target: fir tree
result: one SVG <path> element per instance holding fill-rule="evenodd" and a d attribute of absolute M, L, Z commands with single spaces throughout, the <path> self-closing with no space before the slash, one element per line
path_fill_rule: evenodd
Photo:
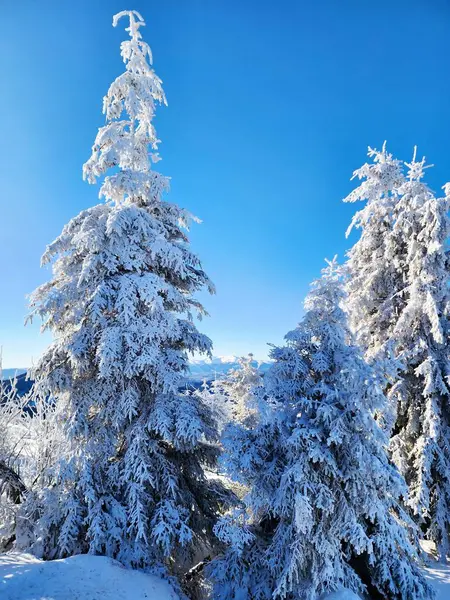
<path fill-rule="evenodd" d="M 168 178 L 153 170 L 158 142 L 152 121 L 157 103 L 166 103 L 161 82 L 151 67 L 151 50 L 141 37 L 142 17 L 135 11 L 123 11 L 113 18 L 114 27 L 123 16 L 129 19 L 129 40 L 122 43 L 121 52 L 127 70 L 113 82 L 103 102 L 106 124 L 99 130 L 90 158 L 84 166 L 84 177 L 91 183 L 106 174 L 99 193 L 106 201 L 79 214 L 65 226 L 61 235 L 47 248 L 42 263 L 52 263 L 53 279 L 36 290 L 31 299 L 32 312 L 44 320 L 43 328 L 53 332 L 55 340 L 39 361 L 35 371 L 36 385 L 42 395 L 52 394 L 66 421 L 68 459 L 61 464 L 54 485 L 42 490 L 34 550 L 49 558 L 85 552 L 109 555 L 131 565 L 144 567 L 160 560 L 185 560 L 185 555 L 204 543 L 226 494 L 204 477 L 203 464 L 215 461 L 217 432 L 211 413 L 198 396 L 178 391 L 188 365 L 188 352 L 210 353 L 211 341 L 196 330 L 192 313 L 204 314 L 204 308 L 193 296 L 201 288 L 215 289 L 192 252 L 185 232 L 192 217 L 187 211 L 162 199 L 168 188 Z"/>
<path fill-rule="evenodd" d="M 256 409 L 254 403 L 254 392 L 261 384 L 262 379 L 255 364 L 253 353 L 247 356 L 238 358 L 238 367 L 230 371 L 225 379 L 215 382 L 213 386 L 215 395 L 219 395 L 222 399 L 222 404 L 226 407 L 231 419 L 238 422 L 251 426 L 255 423 L 256 415 Z"/>
<path fill-rule="evenodd" d="M 365 201 L 366 205 L 355 214 L 346 234 L 348 236 L 354 228 L 361 229 L 361 236 L 348 254 L 347 269 L 350 275 L 347 282 L 349 323 L 359 344 L 364 348 L 367 358 L 380 357 L 386 350 L 386 343 L 389 338 L 386 334 L 392 327 L 400 300 L 393 291 L 401 285 L 390 235 L 393 227 L 393 211 L 399 194 L 398 190 L 404 181 L 401 162 L 387 152 L 385 143 L 381 151 L 369 148 L 368 154 L 373 160 L 372 164 L 365 164 L 353 174 L 353 179 L 358 178 L 363 182 L 345 198 L 345 202 Z"/>
<path fill-rule="evenodd" d="M 397 176 L 390 183 L 389 208 L 387 212 L 385 196 L 369 193 L 375 188 L 373 174 L 378 168 L 377 163 L 360 171 L 365 181 L 348 199 L 367 200 L 367 205 L 355 217 L 362 229 L 362 236 L 349 253 L 348 270 L 349 309 L 354 329 L 368 356 L 385 360 L 387 349 L 392 348 L 402 368 L 398 378 L 391 377 L 387 388 L 393 413 L 391 449 L 393 459 L 406 479 L 409 489 L 409 504 L 428 538 L 436 543 L 441 557 L 449 553 L 450 502 L 449 397 L 449 330 L 448 261 L 446 243 L 450 230 L 448 215 L 450 189 L 446 186 L 446 198 L 436 198 L 423 181 L 425 161 L 417 161 L 414 154 L 406 178 Z M 379 240 L 380 253 L 371 252 L 371 240 Z"/>
<path fill-rule="evenodd" d="M 431 593 L 417 566 L 413 525 L 398 502 L 406 487 L 403 478 L 389 462 L 386 452 L 387 439 L 372 414 L 385 403 L 379 372 L 365 362 L 359 349 L 352 344 L 345 314 L 342 309 L 343 293 L 339 270 L 333 261 L 324 271 L 322 279 L 315 282 L 305 304 L 306 313 L 300 325 L 286 336 L 286 346 L 272 349 L 274 365 L 265 375 L 261 422 L 253 431 L 236 425 L 227 428 L 225 464 L 230 475 L 251 488 L 246 501 L 247 511 L 221 521 L 215 531 L 229 547 L 224 556 L 212 564 L 211 571 L 218 600 L 283 598 L 313 600 L 342 586 L 361 594 L 367 585 L 390 599 L 421 600 L 431 597 Z"/>
<path fill-rule="evenodd" d="M 397 418 L 391 442 L 392 457 L 405 477 L 409 487 L 409 503 L 426 533 L 426 538 L 436 543 L 439 552 L 442 557 L 449 554 L 450 512 L 450 407 L 449 403 L 450 389 L 449 317 L 450 301 L 448 290 L 449 268 L 446 245 L 450 230 L 448 211 L 450 203 L 450 187 L 446 186 L 446 197 L 438 199 L 422 181 L 426 160 L 416 161 L 414 152 L 413 162 L 409 163 L 407 180 L 400 189 L 400 198 L 396 205 L 393 233 L 396 246 L 400 250 L 403 285 L 399 294 L 403 300 L 392 335 L 398 354 L 404 365 L 400 381 L 393 389 L 397 410 Z"/>

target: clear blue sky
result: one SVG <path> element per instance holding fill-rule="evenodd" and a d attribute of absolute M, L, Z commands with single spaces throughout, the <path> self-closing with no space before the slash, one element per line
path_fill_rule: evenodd
<path fill-rule="evenodd" d="M 162 141 L 160 170 L 172 177 L 171 200 L 185 206 L 204 221 L 191 232 L 192 243 L 217 287 L 217 296 L 204 299 L 211 316 L 200 326 L 214 341 L 216 354 L 267 353 L 267 342 L 277 343 L 298 322 L 309 281 L 319 274 L 324 258 L 344 254 L 354 240 L 345 240 L 344 233 L 355 208 L 340 201 L 351 190 L 350 175 L 364 162 L 367 145 L 380 146 L 387 138 L 389 150 L 409 160 L 414 143 L 436 167 L 427 172 L 430 185 L 437 191 L 450 177 L 450 4 L 446 0 L 311 1 L 219 0 L 136 0 L 127 5 L 123 0 L 79 0 L 72 2 L 25 0 L 2 0 L 0 28 L 1 94 L 0 176 L 2 284 L 0 299 L 0 335 L 5 367 L 28 366 L 50 340 L 35 326 L 24 328 L 25 296 L 51 275 L 39 266 L 40 255 L 70 218 L 97 201 L 98 189 L 81 181 L 81 166 L 88 157 L 98 127 L 103 124 L 102 98 L 112 80 L 123 71 L 118 45 L 125 36 L 123 27 L 111 28 L 112 15 L 122 9 L 139 9 L 148 23 L 143 33 L 153 49 L 156 71 L 163 80 L 170 107 L 159 109 L 155 125 Z"/>

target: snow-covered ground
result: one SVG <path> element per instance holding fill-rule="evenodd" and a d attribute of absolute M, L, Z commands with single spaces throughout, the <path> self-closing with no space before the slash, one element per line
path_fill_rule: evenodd
<path fill-rule="evenodd" d="M 435 590 L 436 594 L 436 600 L 450 600 L 450 564 L 444 564 L 436 562 L 434 567 L 430 567 L 425 570 L 427 578 L 430 582 Z"/>
<path fill-rule="evenodd" d="M 0 555 L 0 600 L 178 600 L 178 597 L 168 582 L 157 577 L 126 569 L 117 562 L 104 557 L 81 555 L 62 560 L 43 562 L 28 554 L 11 553 Z M 450 600 L 450 565 L 436 563 L 431 567 L 426 569 L 426 575 L 436 591 L 436 600 Z M 353 593 L 344 590 L 332 594 L 321 600 L 359 600 Z"/>
<path fill-rule="evenodd" d="M 327 595 L 320 600 L 359 600 L 359 597 L 355 594 L 349 590 L 343 589 L 342 591 L 338 591 Z"/>
<path fill-rule="evenodd" d="M 117 562 L 104 557 L 81 555 L 62 560 L 43 562 L 28 554 L 11 553 L 0 555 L 0 600 L 178 600 L 178 596 L 174 592 L 169 583 L 157 577 L 126 569 Z"/>

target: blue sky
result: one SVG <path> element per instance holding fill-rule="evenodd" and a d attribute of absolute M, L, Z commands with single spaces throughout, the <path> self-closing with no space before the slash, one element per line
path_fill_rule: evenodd
<path fill-rule="evenodd" d="M 27 294 L 51 276 L 48 270 L 39 268 L 40 255 L 70 218 L 97 201 L 98 188 L 81 181 L 81 166 L 88 157 L 98 127 L 102 125 L 101 100 L 113 79 L 123 71 L 118 45 L 126 37 L 122 26 L 111 28 L 112 15 L 122 9 L 139 9 L 148 23 L 143 33 L 153 50 L 156 73 L 163 79 L 169 107 L 159 109 L 155 124 L 162 142 L 160 170 L 173 178 L 170 199 L 184 206 L 204 221 L 191 232 L 192 243 L 217 287 L 217 296 L 203 298 L 211 316 L 200 327 L 214 340 L 215 354 L 240 354 L 252 351 L 260 358 L 267 354 L 267 343 L 280 343 L 285 333 L 298 323 L 309 282 L 320 273 L 324 257 L 343 256 L 354 240 L 345 240 L 344 232 L 356 207 L 342 204 L 341 200 L 352 188 L 351 173 L 364 162 L 367 145 L 378 147 L 388 139 L 388 148 L 401 158 L 410 159 L 414 143 L 435 167 L 427 172 L 429 184 L 436 192 L 450 177 L 450 45 L 450 4 L 443 0 L 376 1 L 228 0 L 167 0 L 153 1 L 79 0 L 75 2 L 2 0 L 0 54 L 2 80 L 0 153 L 2 292 L 0 296 L 0 335 L 5 367 L 27 367 L 50 340 L 40 334 L 38 324 L 24 328 Z"/>

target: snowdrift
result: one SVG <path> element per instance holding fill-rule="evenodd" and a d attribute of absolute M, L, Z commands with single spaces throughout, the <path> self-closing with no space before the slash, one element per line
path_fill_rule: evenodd
<path fill-rule="evenodd" d="M 5 600 L 178 600 L 178 596 L 174 592 L 169 583 L 156 576 L 149 575 L 136 571 L 126 569 L 118 562 L 105 557 L 86 555 L 79 555 L 67 559 L 44 562 L 28 554 L 11 553 L 0 555 L 0 599 Z"/>

